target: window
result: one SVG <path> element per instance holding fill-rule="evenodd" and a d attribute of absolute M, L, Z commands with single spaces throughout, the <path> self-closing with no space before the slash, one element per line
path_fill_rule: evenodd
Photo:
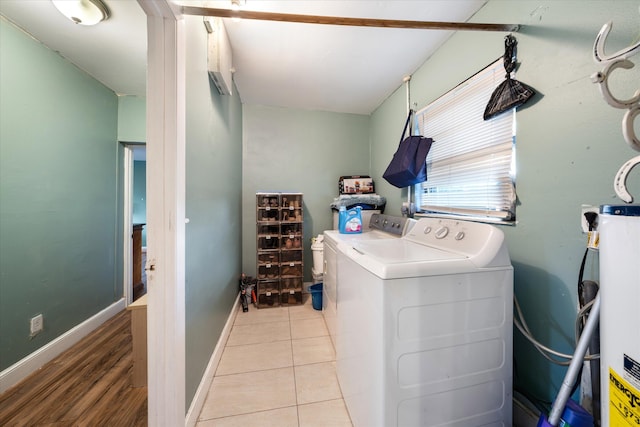
<path fill-rule="evenodd" d="M 504 79 L 505 71 L 501 58 L 416 113 L 417 125 L 421 134 L 434 140 L 427 161 L 427 181 L 416 186 L 416 199 L 418 206 L 418 214 L 430 214 L 450 216 L 459 216 L 469 219 L 492 221 L 515 221 L 515 108 L 486 121 L 482 119 L 483 113 L 493 91 Z"/>

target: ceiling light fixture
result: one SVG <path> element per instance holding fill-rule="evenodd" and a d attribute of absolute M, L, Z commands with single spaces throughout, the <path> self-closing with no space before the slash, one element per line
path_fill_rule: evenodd
<path fill-rule="evenodd" d="M 237 12 L 241 10 L 241 7 L 245 5 L 246 1 L 247 0 L 231 0 L 231 9 L 233 12 Z M 242 18 L 236 17 L 232 17 L 232 21 L 236 22 L 240 22 Z"/>
<path fill-rule="evenodd" d="M 235 11 L 241 10 L 239 9 L 246 4 L 246 0 L 231 0 L 231 9 Z"/>
<path fill-rule="evenodd" d="M 76 24 L 91 26 L 89 25 L 95 25 L 109 17 L 109 11 L 106 5 L 100 0 L 51 0 L 55 7 L 65 16 Z"/>

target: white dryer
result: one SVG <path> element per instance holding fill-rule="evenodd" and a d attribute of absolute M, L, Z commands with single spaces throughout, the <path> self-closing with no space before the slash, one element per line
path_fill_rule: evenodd
<path fill-rule="evenodd" d="M 350 234 L 341 234 L 337 229 L 324 231 L 323 260 L 324 264 L 323 275 L 323 314 L 335 349 L 338 292 L 337 285 L 337 249 L 339 245 L 345 244 L 349 247 L 355 243 L 360 241 L 401 238 L 417 222 L 412 219 L 377 213 L 373 213 L 369 218 L 368 225 L 362 233 Z"/>
<path fill-rule="evenodd" d="M 502 231 L 493 226 L 470 222 L 423 217 L 403 238 L 361 241 L 337 247 L 337 280 L 340 292 L 337 308 L 336 356 L 338 378 L 348 410 L 356 427 L 467 426 L 510 426 L 512 422 L 512 317 L 513 271 Z"/>

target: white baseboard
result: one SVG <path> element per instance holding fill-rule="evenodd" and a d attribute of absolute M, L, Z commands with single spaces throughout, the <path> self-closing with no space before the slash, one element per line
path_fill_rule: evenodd
<path fill-rule="evenodd" d="M 19 382 L 68 349 L 105 322 L 125 308 L 125 303 L 123 298 L 114 303 L 78 325 L 43 346 L 11 366 L 0 372 L 0 393 L 2 393 Z"/>
<path fill-rule="evenodd" d="M 204 404 L 216 370 L 220 361 L 222 354 L 237 314 L 239 306 L 239 293 L 232 308 L 225 325 L 215 347 L 203 376 L 197 389 L 186 416 L 185 421 L 185 427 L 195 427 Z"/>

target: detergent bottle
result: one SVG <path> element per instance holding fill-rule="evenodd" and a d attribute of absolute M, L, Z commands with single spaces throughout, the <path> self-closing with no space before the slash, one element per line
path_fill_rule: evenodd
<path fill-rule="evenodd" d="M 345 207 L 341 207 L 340 214 L 339 218 L 341 226 L 339 228 L 340 233 L 347 234 L 362 233 L 362 220 L 361 209 L 360 205 L 355 207 L 347 210 Z M 344 216 L 344 220 L 342 219 Z"/>

